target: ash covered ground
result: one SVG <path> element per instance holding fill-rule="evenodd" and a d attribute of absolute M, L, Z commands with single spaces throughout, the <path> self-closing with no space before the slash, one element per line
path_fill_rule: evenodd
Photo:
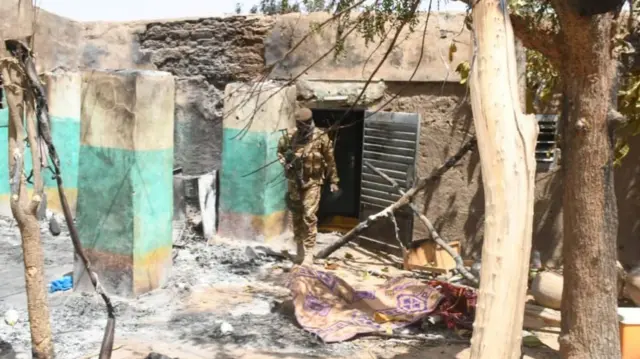
<path fill-rule="evenodd" d="M 179 236 L 177 228 L 175 237 L 178 244 L 174 249 L 174 265 L 171 277 L 163 288 L 133 299 L 112 298 L 117 310 L 116 338 L 143 338 L 147 341 L 189 343 L 196 346 L 223 348 L 245 348 L 323 357 L 331 356 L 348 357 L 357 347 L 352 343 L 325 345 L 313 336 L 299 328 L 290 316 L 272 311 L 272 303 L 287 291 L 278 284 L 278 276 L 273 276 L 275 260 L 268 257 L 256 258 L 247 254 L 245 246 L 208 245 L 199 238 Z M 68 291 L 50 294 L 51 320 L 57 358 L 69 359 L 84 358 L 98 351 L 106 321 L 106 313 L 103 302 L 95 293 L 80 293 Z M 0 259 L 3 282 L 0 286 L 0 315 L 12 308 L 19 313 L 20 320 L 13 328 L 2 321 L 0 325 L 0 339 L 11 343 L 20 358 L 30 358 L 30 338 L 24 281 L 21 242 L 18 229 L 10 218 L 0 218 Z M 41 228 L 47 283 L 72 271 L 73 265 L 72 243 L 64 226 L 61 235 L 53 237 L 44 223 Z M 261 291 L 266 285 L 271 290 Z M 230 324 L 232 331 L 226 333 Z"/>

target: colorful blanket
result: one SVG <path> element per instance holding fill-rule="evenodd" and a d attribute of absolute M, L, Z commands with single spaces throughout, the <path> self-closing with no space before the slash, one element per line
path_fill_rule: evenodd
<path fill-rule="evenodd" d="M 316 270 L 306 266 L 294 266 L 288 283 L 292 293 L 296 317 L 300 325 L 306 330 L 317 335 L 325 342 L 338 342 L 350 339 L 357 335 L 378 332 L 383 332 L 407 326 L 421 320 L 436 310 L 444 296 L 439 290 L 418 280 L 400 277 L 389 280 L 383 284 L 369 290 L 357 290 L 331 272 Z"/>

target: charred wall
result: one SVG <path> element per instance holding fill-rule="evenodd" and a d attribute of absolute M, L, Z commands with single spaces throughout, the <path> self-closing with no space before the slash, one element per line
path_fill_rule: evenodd
<path fill-rule="evenodd" d="M 234 16 L 236 17 L 202 19 L 148 23 L 138 36 L 141 58 L 159 70 L 168 71 L 177 77 L 176 91 L 175 164 L 183 168 L 186 174 L 201 174 L 221 167 L 222 117 L 224 87 L 229 83 L 236 81 L 250 81 L 258 78 L 264 68 L 264 40 L 272 25 L 271 20 L 260 17 Z"/>

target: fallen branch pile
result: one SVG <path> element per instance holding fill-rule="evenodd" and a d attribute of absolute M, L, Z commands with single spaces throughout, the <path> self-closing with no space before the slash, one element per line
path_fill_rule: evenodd
<path fill-rule="evenodd" d="M 455 252 L 452 247 L 447 244 L 440 236 L 431 222 L 418 208 L 413 202 L 409 202 L 409 206 L 412 210 L 414 214 L 418 216 L 423 224 L 427 227 L 433 240 L 440 246 L 453 258 L 456 263 L 456 270 L 466 279 L 470 281 L 473 285 L 477 286 L 479 283 L 475 276 L 467 270 L 460 255 Z M 400 195 L 404 195 L 405 193 L 398 184 L 397 182 L 381 171 L 366 161 L 363 163 L 369 168 L 392 185 Z"/>

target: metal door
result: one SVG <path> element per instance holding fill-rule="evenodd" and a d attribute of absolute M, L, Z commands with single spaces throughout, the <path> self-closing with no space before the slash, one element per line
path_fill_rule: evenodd
<path fill-rule="evenodd" d="M 379 112 L 374 113 L 366 112 L 364 122 L 362 174 L 360 200 L 360 221 L 364 221 L 368 216 L 378 213 L 398 200 L 400 196 L 389 183 L 366 166 L 365 161 L 369 163 L 396 181 L 401 188 L 405 191 L 413 185 L 415 178 L 416 156 L 420 130 L 420 116 L 415 113 Z M 382 219 L 363 232 L 360 238 L 363 246 L 395 254 L 401 254 L 400 246 L 395 238 L 395 229 L 391 219 Z M 410 208 L 406 206 L 394 214 L 399 228 L 399 238 L 405 245 L 409 243 L 412 237 L 414 216 Z"/>

